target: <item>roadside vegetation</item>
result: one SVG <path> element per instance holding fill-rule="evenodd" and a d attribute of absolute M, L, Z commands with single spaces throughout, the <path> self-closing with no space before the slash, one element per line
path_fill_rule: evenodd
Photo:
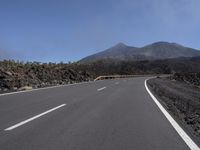
<path fill-rule="evenodd" d="M 24 89 L 23 87 L 33 88 L 37 88 L 55 85 L 66 84 L 85 81 L 89 81 L 93 80 L 97 77 L 103 75 L 127 75 L 150 74 L 172 74 L 178 72 L 182 73 L 183 72 L 200 72 L 200 57 L 195 58 L 184 58 L 161 60 L 154 60 L 132 61 L 120 61 L 109 59 L 105 59 L 88 63 L 74 62 L 76 63 L 51 63 L 29 62 L 21 62 L 17 61 L 9 60 L 0 61 L 0 93 L 11 91 L 15 91 Z"/>
<path fill-rule="evenodd" d="M 7 60 L 0 62 L 0 88 L 1 92 L 3 92 L 17 90 L 23 89 L 23 87 L 29 87 L 36 88 L 49 86 L 63 84 L 67 84 L 76 82 L 87 81 L 92 80 L 92 78 L 86 70 L 82 70 L 75 67 L 75 64 L 67 63 L 68 64 L 61 63 L 55 64 L 57 63 L 50 63 L 28 62 L 24 63 L 22 62 L 18 62 Z"/>

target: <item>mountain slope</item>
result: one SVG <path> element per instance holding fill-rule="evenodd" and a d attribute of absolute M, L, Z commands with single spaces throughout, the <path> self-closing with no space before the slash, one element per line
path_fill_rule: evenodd
<path fill-rule="evenodd" d="M 200 56 L 200 51 L 191 48 L 185 47 L 184 46 L 174 43 L 163 42 L 159 42 L 157 43 L 156 43 L 140 48 L 140 53 L 144 54 L 145 56 L 149 56 L 153 57 L 157 59 L 175 58 L 180 57 L 193 57 Z"/>
<path fill-rule="evenodd" d="M 159 59 L 177 58 L 180 57 L 193 57 L 200 56 L 200 51 L 180 45 L 175 43 L 162 42 L 158 42 L 139 48 L 128 46 L 122 43 L 120 43 L 116 45 L 115 46 L 101 52 L 91 55 L 80 60 L 80 62 L 90 62 L 99 60 L 104 59 L 126 60 L 143 60 L 148 59 L 146 60 Z"/>
<path fill-rule="evenodd" d="M 120 43 L 110 48 L 98 53 L 92 55 L 84 58 L 80 61 L 84 62 L 93 61 L 103 59 L 111 59 L 124 60 L 128 57 L 129 57 L 130 52 L 131 53 L 133 53 L 137 51 L 137 48 L 128 46 L 122 43 Z"/>

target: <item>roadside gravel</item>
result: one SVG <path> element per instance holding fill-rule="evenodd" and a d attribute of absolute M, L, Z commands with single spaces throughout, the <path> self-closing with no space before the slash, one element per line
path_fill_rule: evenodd
<path fill-rule="evenodd" d="M 200 144 L 200 87 L 180 81 L 176 80 L 175 79 L 170 77 L 166 78 L 167 77 L 163 78 L 157 77 L 157 78 L 149 80 L 148 82 L 148 86 L 149 86 L 151 90 L 161 103 L 168 111 L 186 131 L 189 135 L 193 137 L 198 144 Z"/>

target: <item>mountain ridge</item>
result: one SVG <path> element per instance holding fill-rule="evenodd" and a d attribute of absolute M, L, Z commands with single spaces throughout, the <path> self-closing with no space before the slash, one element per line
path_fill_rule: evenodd
<path fill-rule="evenodd" d="M 172 43 L 161 41 L 160 42 L 156 42 L 142 47 L 137 47 L 129 46 L 121 42 L 107 49 L 92 55 L 90 55 L 80 60 L 80 62 L 91 62 L 104 59 L 112 59 L 120 61 L 131 60 L 148 60 L 165 59 L 183 57 L 195 57 L 200 56 L 200 52 L 199 50 L 187 47 L 184 46 L 176 43 Z"/>

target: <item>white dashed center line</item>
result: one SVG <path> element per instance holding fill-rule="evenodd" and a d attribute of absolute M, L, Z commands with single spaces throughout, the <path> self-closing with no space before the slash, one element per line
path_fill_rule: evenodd
<path fill-rule="evenodd" d="M 97 89 L 97 91 L 101 91 L 105 89 L 106 89 L 106 87 L 102 87 L 102 88 Z"/>
<path fill-rule="evenodd" d="M 44 112 L 40 114 L 28 119 L 21 122 L 10 127 L 5 129 L 5 131 L 9 131 L 14 129 L 25 124 L 38 118 L 47 114 L 60 108 L 66 105 L 67 104 L 64 104 L 60 105 L 51 109 Z"/>

